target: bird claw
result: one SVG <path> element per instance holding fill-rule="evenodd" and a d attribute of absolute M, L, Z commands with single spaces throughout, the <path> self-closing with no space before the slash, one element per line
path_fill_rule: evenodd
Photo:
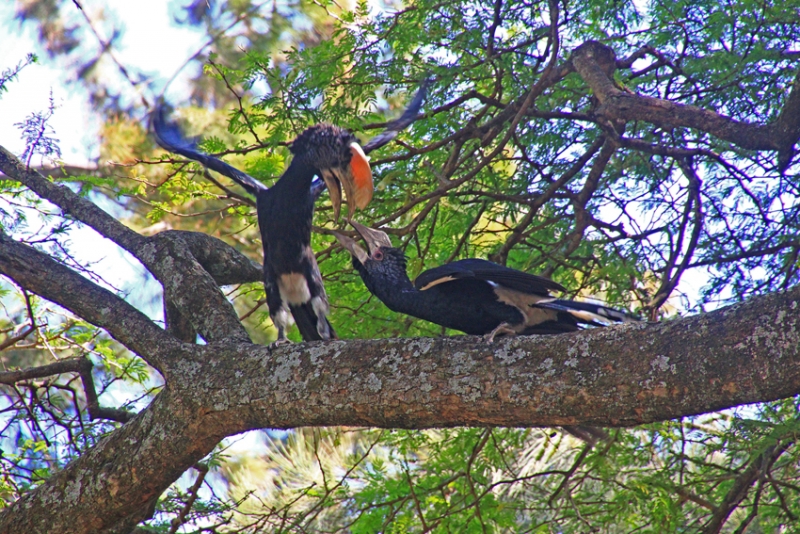
<path fill-rule="evenodd" d="M 268 346 L 269 349 L 273 349 L 286 344 L 290 344 L 293 342 L 292 341 L 285 337 L 279 337 L 279 338 Z"/>
<path fill-rule="evenodd" d="M 518 333 L 507 323 L 502 323 L 489 333 L 484 335 L 483 338 L 486 343 L 489 344 L 493 343 L 495 336 L 499 334 L 515 335 Z"/>

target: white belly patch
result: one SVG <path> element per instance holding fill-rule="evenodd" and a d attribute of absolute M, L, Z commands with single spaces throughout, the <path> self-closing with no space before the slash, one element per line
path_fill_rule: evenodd
<path fill-rule="evenodd" d="M 306 303 L 311 299 L 310 291 L 305 277 L 300 273 L 289 273 L 279 275 L 278 280 L 278 287 L 280 295 L 283 301 L 291 305 L 298 305 Z"/>

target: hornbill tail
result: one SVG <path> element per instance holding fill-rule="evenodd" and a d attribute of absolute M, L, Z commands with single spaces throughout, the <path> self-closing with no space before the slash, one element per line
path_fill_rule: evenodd
<path fill-rule="evenodd" d="M 584 302 L 556 299 L 551 302 L 539 304 L 541 307 L 569 313 L 582 323 L 593 326 L 605 326 L 614 323 L 639 322 L 641 319 L 631 314 L 605 306 Z"/>
<path fill-rule="evenodd" d="M 166 120 L 166 107 L 165 103 L 159 103 L 150 116 L 150 128 L 158 145 L 170 152 L 176 153 L 192 160 L 198 161 L 208 168 L 230 178 L 242 186 L 251 194 L 256 195 L 259 191 L 268 190 L 266 186 L 254 178 L 219 159 L 199 150 L 197 146 L 198 138 L 185 138 L 176 122 Z"/>
<path fill-rule="evenodd" d="M 328 340 L 337 338 L 335 331 L 325 315 L 319 315 L 310 302 L 300 305 L 290 305 L 289 308 L 303 340 L 308 341 Z"/>

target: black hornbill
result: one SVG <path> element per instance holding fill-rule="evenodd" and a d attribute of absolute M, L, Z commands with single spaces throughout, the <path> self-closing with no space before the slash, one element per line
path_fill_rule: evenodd
<path fill-rule="evenodd" d="M 427 83 L 423 83 L 416 96 L 400 118 L 388 124 L 386 130 L 361 147 L 356 137 L 346 130 L 329 124 L 319 124 L 306 129 L 289 146 L 294 159 L 278 180 L 270 189 L 254 178 L 218 159 L 197 149 L 196 141 L 184 138 L 178 126 L 165 120 L 163 107 L 159 107 L 152 115 L 152 129 L 158 144 L 167 150 L 197 161 L 237 182 L 256 198 L 256 206 L 264 253 L 264 279 L 269 313 L 279 333 L 274 345 L 288 342 L 285 329 L 290 323 L 290 312 L 304 340 L 327 340 L 336 336 L 327 318 L 328 303 L 319 268 L 310 245 L 311 226 L 315 201 L 323 189 L 318 182 L 312 183 L 315 176 L 321 177 L 330 193 L 336 219 L 339 215 L 343 188 L 347 197 L 349 215 L 368 204 L 373 194 L 372 172 L 366 154 L 388 143 L 403 129 L 415 120 L 424 98 Z"/>
<path fill-rule="evenodd" d="M 353 264 L 369 291 L 380 299 L 389 309 L 473 335 L 485 335 L 490 343 L 497 334 L 557 334 L 575 331 L 582 325 L 603 326 L 615 322 L 631 322 L 639 319 L 620 311 L 593 304 L 552 298 L 549 291 L 564 291 L 561 285 L 548 279 L 475 258 L 456 261 L 423 272 L 412 283 L 407 274 L 405 254 L 399 249 L 393 247 L 387 234 L 379 230 L 368 228 L 351 220 L 350 223 L 367 244 L 369 252 L 360 247 L 354 240 L 340 233 L 333 234 L 350 253 Z M 582 425 L 561 427 L 566 431 L 590 444 L 609 436 L 601 429 Z"/>
<path fill-rule="evenodd" d="M 335 234 L 340 243 L 351 253 L 353 264 L 370 292 L 376 296 L 390 309 L 473 335 L 485 335 L 490 342 L 499 334 L 558 334 L 578 330 L 582 325 L 603 326 L 616 322 L 627 322 L 638 320 L 623 312 L 606 307 L 588 303 L 557 299 L 550 295 L 550 291 L 565 291 L 561 285 L 551 280 L 476 258 L 455 261 L 423 272 L 412 283 L 406 272 L 406 261 L 402 250 L 392 247 L 388 234 L 351 221 L 352 225 L 368 246 L 368 253 L 352 239 L 339 233 Z"/>

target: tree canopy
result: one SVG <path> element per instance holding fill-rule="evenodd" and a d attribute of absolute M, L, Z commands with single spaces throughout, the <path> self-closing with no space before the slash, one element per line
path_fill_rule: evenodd
<path fill-rule="evenodd" d="M 313 243 L 329 297 L 338 341 L 266 348 L 275 335 L 264 302 L 254 202 L 231 181 L 157 148 L 147 132 L 147 114 L 162 92 L 113 54 L 122 22 L 100 16 L 83 3 L 29 0 L 16 3 L 19 22 L 37 29 L 48 60 L 66 61 L 103 121 L 97 166 L 82 168 L 58 165 L 58 142 L 44 111 L 20 125 L 28 150 L 17 156 L 0 147 L 0 301 L 8 315 L 0 320 L 0 402 L 2 431 L 0 532 L 788 532 L 797 528 L 800 506 L 798 393 L 800 389 L 800 186 L 797 144 L 800 133 L 800 2 L 623 2 L 515 0 L 344 4 L 330 1 L 271 3 L 197 1 L 183 6 L 181 23 L 205 31 L 208 44 L 188 61 L 199 69 L 186 103 L 172 102 L 187 131 L 203 136 L 203 148 L 271 185 L 289 161 L 288 143 L 308 126 L 326 120 L 368 139 L 399 114 L 423 79 L 431 83 L 419 120 L 373 156 L 376 196 L 357 221 L 386 230 L 408 257 L 409 276 L 454 259 L 476 256 L 551 278 L 566 287 L 569 298 L 591 298 L 638 313 L 646 322 L 555 336 L 500 339 L 491 344 L 392 312 L 366 290 L 331 231 L 349 232 L 323 194 L 315 212 Z M 156 318 L 73 252 L 70 235 L 75 228 L 89 228 L 130 255 L 149 272 L 144 292 L 164 313 Z M 0 98 L 14 99 L 14 83 L 36 57 L 12 59 L 0 76 Z M 549 427 L 578 424 L 602 426 L 609 438 L 591 445 Z M 252 452 L 229 451 L 229 436 L 260 429 Z"/>

